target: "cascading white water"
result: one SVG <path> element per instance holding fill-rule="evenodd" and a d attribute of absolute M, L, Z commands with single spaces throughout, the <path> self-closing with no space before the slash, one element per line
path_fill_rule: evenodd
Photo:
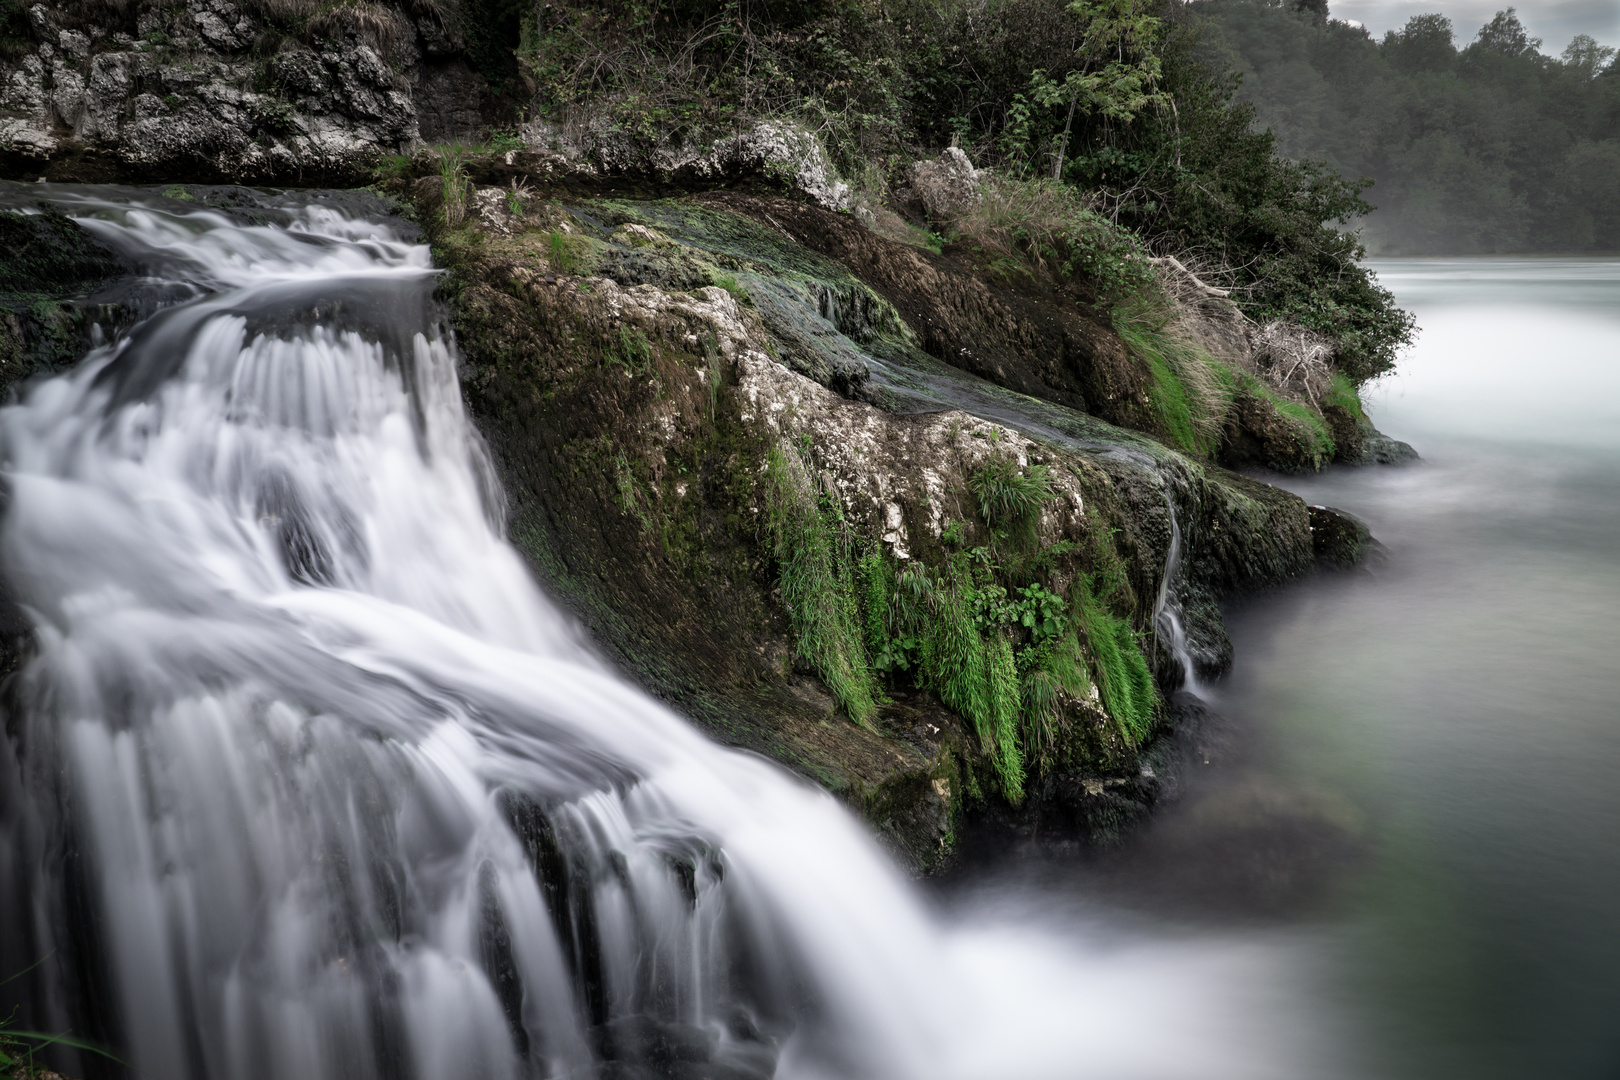
<path fill-rule="evenodd" d="M 1182 690 L 1202 700 L 1207 700 L 1208 694 L 1198 675 L 1185 627 L 1181 602 L 1174 590 L 1181 567 L 1181 534 L 1173 500 L 1167 493 L 1166 503 L 1171 530 L 1165 565 L 1155 603 L 1154 616 L 1155 629 L 1163 635 L 1163 642 L 1182 676 Z"/>
<path fill-rule="evenodd" d="M 607 670 L 535 586 L 501 534 L 500 497 L 480 442 L 462 412 L 452 343 L 435 321 L 427 252 L 382 225 L 318 207 L 271 203 L 260 225 L 143 196 L 68 192 L 56 203 L 152 274 L 190 284 L 192 293 L 0 413 L 9 502 L 0 539 L 6 582 L 35 625 L 39 649 L 11 690 L 17 713 L 0 762 L 0 902 L 11 956 L 43 961 L 31 974 L 30 1023 L 105 1039 L 153 1080 L 534 1077 L 1258 1077 L 1291 1073 L 1222 981 L 1265 962 L 1251 947 L 1087 946 L 1019 921 L 953 930 L 930 914 L 858 823 L 824 793 L 753 757 L 719 748 Z"/>

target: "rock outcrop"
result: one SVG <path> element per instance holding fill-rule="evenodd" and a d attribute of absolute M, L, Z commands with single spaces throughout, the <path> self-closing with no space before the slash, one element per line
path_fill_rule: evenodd
<path fill-rule="evenodd" d="M 301 36 L 285 34 L 258 6 L 224 0 L 191 0 L 183 5 L 139 3 L 90 11 L 67 4 L 36 4 L 28 9 L 27 50 L 0 61 L 0 161 L 9 177 L 99 181 L 119 179 L 309 183 L 324 180 L 360 180 L 383 155 L 411 152 L 425 138 L 469 137 L 480 123 L 490 88 L 460 55 L 435 55 L 431 21 L 415 19 L 402 7 L 380 4 L 340 4 L 300 14 Z"/>
<path fill-rule="evenodd" d="M 1104 834 L 1140 815 L 1156 796 L 1151 735 L 1124 722 L 1119 672 L 1105 654 L 1123 642 L 1174 687 L 1186 662 L 1210 674 L 1231 659 L 1215 598 L 1287 582 L 1314 565 L 1310 511 L 1297 497 L 1172 451 L 1153 438 L 997 385 L 931 358 L 918 345 L 930 323 L 957 325 L 964 289 L 949 259 L 849 231 L 850 218 L 789 200 L 720 194 L 693 199 L 587 198 L 554 191 L 477 188 L 459 227 L 443 223 L 441 183 L 428 177 L 409 192 L 450 271 L 446 287 L 464 357 L 464 393 L 503 473 L 512 539 L 630 675 L 723 740 L 763 752 L 836 792 L 864 813 L 913 867 L 929 868 L 947 857 L 964 812 L 1010 799 L 1003 752 L 975 719 L 947 705 L 939 680 L 879 663 L 912 645 L 864 635 L 877 575 L 950 587 L 950 576 L 984 564 L 978 603 L 1012 604 L 1018 589 L 1108 609 L 1075 634 L 1083 679 L 1056 690 L 1046 745 L 1028 748 L 1018 811 Z M 854 620 L 841 647 L 806 629 L 799 549 L 783 520 L 783 502 L 826 535 L 828 566 L 848 581 L 827 586 L 820 618 Z M 1027 542 L 999 532 L 975 493 L 992 470 L 1043 483 Z M 983 281 L 971 319 L 1001 319 L 1034 303 Z M 1167 603 L 1190 625 L 1187 653 L 1175 657 L 1156 620 Z M 1037 640 L 986 608 L 977 618 L 988 643 Z M 1090 325 L 1097 364 L 1129 364 L 1102 326 Z M 848 363 L 864 364 L 866 379 L 834 377 Z M 1105 602 L 1095 581 L 1116 574 Z M 926 646 L 916 646 L 908 662 L 926 665 Z M 862 706 L 858 677 L 876 689 Z"/>

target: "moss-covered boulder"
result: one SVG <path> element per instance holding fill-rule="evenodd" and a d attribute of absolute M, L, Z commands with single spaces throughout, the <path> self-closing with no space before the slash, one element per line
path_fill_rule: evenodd
<path fill-rule="evenodd" d="M 1150 804 L 1157 787 L 1141 756 L 1166 724 L 1164 697 L 1186 663 L 1215 671 L 1230 659 L 1214 598 L 1283 582 L 1312 565 L 1310 518 L 1304 502 L 1072 408 L 1012 391 L 928 356 L 924 326 L 962 323 L 958 305 L 973 292 L 965 270 L 936 273 L 937 292 L 899 280 L 914 248 L 852 234 L 848 247 L 799 240 L 846 231 L 847 218 L 818 209 L 739 196 L 640 200 L 481 187 L 446 214 L 442 182 L 427 178 L 408 191 L 434 241 L 461 346 L 465 396 L 503 474 L 512 539 L 627 673 L 723 741 L 763 753 L 833 791 L 863 813 L 912 865 L 926 870 L 948 855 L 962 817 L 997 807 L 1111 829 Z M 1176 656 L 1160 628 L 1168 604 L 1190 625 L 1189 646 Z M 1095 355 L 1124 351 L 1092 323 Z"/>

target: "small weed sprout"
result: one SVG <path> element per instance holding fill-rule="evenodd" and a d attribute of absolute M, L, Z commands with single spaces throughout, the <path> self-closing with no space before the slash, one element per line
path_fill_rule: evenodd
<path fill-rule="evenodd" d="M 514 217 L 522 217 L 526 212 L 527 204 L 534 193 L 527 183 L 520 183 L 517 178 L 513 178 L 505 195 L 507 208 L 510 215 Z"/>

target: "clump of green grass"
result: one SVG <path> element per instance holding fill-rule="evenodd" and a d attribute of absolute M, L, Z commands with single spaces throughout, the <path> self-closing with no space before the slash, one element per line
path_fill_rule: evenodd
<path fill-rule="evenodd" d="M 651 343 L 640 329 L 622 321 L 618 328 L 616 342 L 605 349 L 604 357 L 607 362 L 619 365 L 633 375 L 641 375 L 646 373 L 653 357 L 653 348 Z"/>
<path fill-rule="evenodd" d="M 751 298 L 746 288 L 742 286 L 735 274 L 724 272 L 717 272 L 712 275 L 711 279 L 713 284 L 723 289 L 740 303 L 751 303 Z"/>
<path fill-rule="evenodd" d="M 992 271 L 1006 277 L 1044 272 L 1057 278 L 1083 281 L 1102 307 L 1108 308 L 1144 291 L 1153 281 L 1154 269 L 1148 253 L 1136 237 L 1095 211 L 1075 187 L 1044 177 L 1008 176 L 991 176 L 981 183 L 978 199 L 956 211 L 949 222 L 953 240 L 975 247 Z"/>
<path fill-rule="evenodd" d="M 1219 448 L 1222 431 L 1233 397 L 1231 380 L 1225 377 L 1219 365 L 1184 334 L 1177 332 L 1169 301 L 1149 294 L 1147 299 L 1138 299 L 1114 309 L 1113 326 L 1131 354 L 1147 366 L 1153 385 L 1151 400 L 1161 425 L 1174 447 L 1196 458 L 1211 458 Z"/>
<path fill-rule="evenodd" d="M 458 226 L 465 218 L 471 191 L 471 182 L 466 171 L 466 161 L 470 150 L 460 142 L 437 147 L 436 153 L 438 169 L 441 177 L 442 214 L 445 225 L 452 228 Z"/>
<path fill-rule="evenodd" d="M 847 537 L 837 506 L 819 493 L 798 451 L 777 447 L 768 452 L 765 473 L 767 534 L 778 566 L 783 599 L 794 628 L 798 655 L 813 666 L 851 721 L 869 728 L 877 706 L 878 691 L 864 644 L 858 601 L 854 595 Z"/>
<path fill-rule="evenodd" d="M 996 532 L 1028 542 L 1033 539 L 1041 508 L 1050 499 L 1052 490 L 1047 468 L 1038 464 L 1022 472 L 1014 460 L 998 457 L 968 475 L 968 484 L 982 518 Z"/>
<path fill-rule="evenodd" d="M 1335 370 L 1332 375 L 1331 387 L 1324 400 L 1324 404 L 1342 407 L 1359 421 L 1367 422 L 1365 411 L 1355 384 L 1344 372 Z"/>
<path fill-rule="evenodd" d="M 580 272 L 582 261 L 575 238 L 559 230 L 549 232 L 547 239 L 547 257 L 554 271 L 566 275 L 575 275 Z"/>
<path fill-rule="evenodd" d="M 1139 745 L 1151 732 L 1156 719 L 1157 690 L 1136 636 L 1127 621 L 1109 611 L 1096 594 L 1094 581 L 1085 580 L 1078 585 L 1074 599 L 1080 629 L 1095 663 L 1098 690 L 1106 710 L 1132 745 Z"/>

